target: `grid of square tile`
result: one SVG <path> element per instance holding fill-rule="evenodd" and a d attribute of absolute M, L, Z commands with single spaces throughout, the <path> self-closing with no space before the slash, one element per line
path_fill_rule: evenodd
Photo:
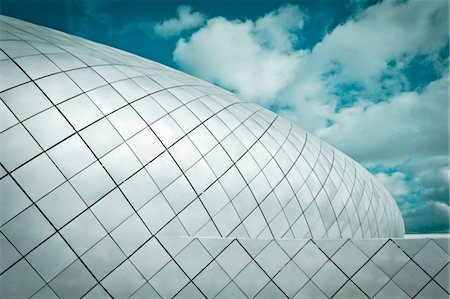
<path fill-rule="evenodd" d="M 154 236 L 139 245 L 134 253 L 126 258 L 110 236 L 106 236 L 94 247 L 94 251 L 85 253 L 79 261 L 65 250 L 60 236 L 54 236 L 43 251 L 57 263 L 50 263 L 40 258 L 40 253 L 36 253 L 16 263 L 1 276 L 2 298 L 63 298 L 67 297 L 104 298 L 293 298 L 449 298 L 449 238 L 421 239 L 312 239 L 308 240 L 217 238 Z M 6 263 L 12 261 L 20 256 L 4 237 L 0 236 Z"/>
<path fill-rule="evenodd" d="M 77 273 L 87 278 L 76 289 L 91 288 L 95 298 L 103 291 L 114 297 L 128 296 L 125 289 L 114 290 L 115 282 L 135 276 L 138 281 L 147 277 L 133 258 L 141 248 L 159 236 L 241 237 L 255 239 L 278 238 L 298 238 L 398 237 L 404 234 L 403 221 L 392 197 L 367 171 L 342 153 L 269 111 L 210 84 L 154 62 L 125 52 L 46 28 L 1 16 L 0 21 L 0 104 L 1 118 L 0 187 L 1 193 L 0 236 L 11 256 L 2 267 L 0 279 L 7 279 L 18 269 L 32 269 L 37 275 L 30 277 L 30 284 L 45 284 L 42 296 L 48 293 L 68 290 L 64 278 Z M 187 279 L 190 286 L 185 292 L 197 290 L 188 272 L 179 273 L 180 262 L 174 259 L 165 271 Z M 43 262 L 47 257 L 57 259 L 59 269 L 46 269 L 48 263 Z M 97 256 L 107 248 L 109 254 L 102 260 Z M 148 281 L 144 292 L 155 290 Z M 252 274 L 249 268 L 241 277 Z M 106 284 L 97 284 L 108 276 Z"/>

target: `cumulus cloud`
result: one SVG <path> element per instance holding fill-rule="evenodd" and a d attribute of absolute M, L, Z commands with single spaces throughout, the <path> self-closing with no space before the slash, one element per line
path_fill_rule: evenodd
<path fill-rule="evenodd" d="M 421 92 L 406 92 L 400 93 L 387 100 L 375 104 L 368 101 L 363 100 L 350 107 L 342 109 L 328 118 L 334 123 L 327 127 L 316 130 L 317 135 L 331 142 L 360 161 L 365 162 L 388 161 L 396 161 L 403 159 L 406 153 L 409 156 L 440 155 L 448 153 L 449 138 L 448 131 L 448 90 L 449 86 L 448 77 L 446 76 L 436 81 L 432 82 Z"/>
<path fill-rule="evenodd" d="M 199 27 L 204 24 L 205 20 L 205 16 L 198 12 L 192 12 L 192 8 L 189 6 L 182 5 L 178 7 L 176 13 L 176 17 L 162 22 L 154 25 L 154 32 L 162 37 L 166 38 L 176 36 L 180 34 L 185 31 L 195 29 Z"/>
<path fill-rule="evenodd" d="M 387 173 L 380 172 L 380 173 L 375 174 L 375 175 L 378 179 L 388 190 L 395 197 L 403 196 L 408 194 L 409 192 L 408 186 L 405 180 L 406 180 L 406 174 L 401 172 Z"/>
<path fill-rule="evenodd" d="M 329 32 L 311 49 L 301 49 L 299 42 L 307 18 L 297 5 L 284 6 L 254 21 L 228 20 L 222 17 L 209 19 L 206 24 L 188 38 L 178 40 L 173 59 L 184 70 L 229 89 L 271 108 L 339 148 L 370 169 L 395 196 L 404 215 L 407 231 L 426 231 L 448 227 L 449 189 L 448 173 L 449 129 L 449 101 L 448 54 L 442 55 L 442 50 L 448 48 L 448 1 L 391 1 L 387 0 L 365 9 L 358 9 L 356 14 Z M 416 69 L 429 68 L 434 75 L 433 79 L 425 79 L 419 89 L 407 71 L 419 59 L 421 63 Z M 428 226 L 425 220 L 413 220 L 420 217 L 430 218 L 427 214 L 441 217 Z"/>
<path fill-rule="evenodd" d="M 207 80 L 217 83 L 238 93 L 247 98 L 265 100 L 274 98 L 280 90 L 288 85 L 292 79 L 302 53 L 293 51 L 293 45 L 296 41 L 295 32 L 301 29 L 303 25 L 303 15 L 297 6 L 282 6 L 277 10 L 262 17 L 255 22 L 250 20 L 244 21 L 235 20 L 231 21 L 221 17 L 217 17 L 209 20 L 206 25 L 196 32 L 188 39 L 179 40 L 173 55 L 174 59 L 183 69 Z"/>

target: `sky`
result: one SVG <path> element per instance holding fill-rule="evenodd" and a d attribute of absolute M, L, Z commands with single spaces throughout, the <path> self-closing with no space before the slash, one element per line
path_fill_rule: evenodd
<path fill-rule="evenodd" d="M 53 0 L 0 0 L 0 13 L 56 29 L 131 52 L 181 70 L 232 91 L 245 98 L 256 102 L 276 112 L 338 148 L 367 168 L 383 183 L 395 198 L 403 216 L 408 233 L 449 233 L 449 2 L 445 0 L 417 1 L 375 1 L 353 0 L 342 1 L 220 0 L 216 1 L 140 0 Z"/>

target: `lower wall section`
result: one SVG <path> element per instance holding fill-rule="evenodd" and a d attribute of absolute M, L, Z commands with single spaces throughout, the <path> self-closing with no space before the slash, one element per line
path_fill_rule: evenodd
<path fill-rule="evenodd" d="M 114 243 L 107 237 L 96 245 L 101 248 L 93 255 L 85 255 L 70 261 L 58 261 L 54 255 L 42 253 L 43 260 L 37 262 L 32 256 L 25 256 L 12 263 L 0 276 L 0 298 L 23 298 L 32 296 L 36 298 L 110 298 L 170 298 L 174 297 L 185 298 L 254 298 L 449 298 L 449 239 L 351 239 L 329 240 L 265 240 L 167 237 L 151 237 L 136 250 L 127 254 L 116 252 Z"/>

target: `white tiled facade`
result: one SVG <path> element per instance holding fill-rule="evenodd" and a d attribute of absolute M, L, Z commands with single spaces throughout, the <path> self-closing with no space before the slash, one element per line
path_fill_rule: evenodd
<path fill-rule="evenodd" d="M 0 274 L 0 298 L 69 298 L 134 297 L 151 298 L 150 294 L 163 297 L 230 297 L 247 296 L 290 297 L 311 292 L 330 297 L 358 290 L 371 298 L 383 290 L 397 292 L 396 286 L 410 298 L 429 288 L 448 292 L 436 276 L 449 268 L 440 261 L 431 274 L 416 261 L 405 262 L 395 273 L 378 265 L 372 254 L 396 242 L 388 239 L 376 241 L 378 249 L 368 254 L 370 239 L 360 248 L 355 240 L 362 238 L 398 238 L 404 235 L 403 220 L 393 198 L 373 176 L 346 155 L 268 110 L 215 86 L 147 59 L 50 29 L 2 16 L 0 20 L 0 146 L 0 188 L 1 194 L 0 233 L 2 256 Z M 426 288 L 416 290 L 402 281 L 401 274 L 404 267 L 423 272 Z M 367 286 L 367 275 L 381 276 L 378 286 Z M 431 240 L 433 249 L 449 253 L 438 241 Z M 324 284 L 330 274 L 337 279 L 334 284 Z M 315 251 L 318 255 L 316 264 L 308 264 Z M 354 256 L 356 265 L 345 261 Z M 293 277 L 299 277 L 295 284 L 288 281 Z"/>

